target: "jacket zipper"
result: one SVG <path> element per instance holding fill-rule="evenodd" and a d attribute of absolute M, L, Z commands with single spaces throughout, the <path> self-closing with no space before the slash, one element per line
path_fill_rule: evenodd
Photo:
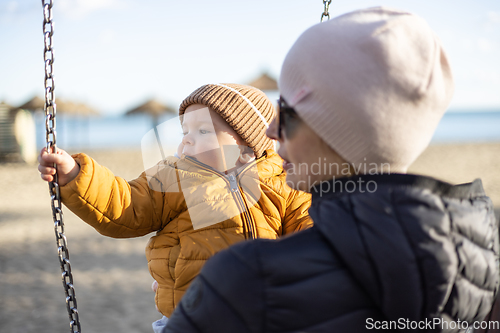
<path fill-rule="evenodd" d="M 254 229 L 255 224 L 251 216 L 248 212 L 248 208 L 244 200 L 239 188 L 237 180 L 234 174 L 229 174 L 228 177 L 230 183 L 230 187 L 231 191 L 235 197 L 236 200 L 238 201 L 242 208 L 241 209 L 247 220 L 247 229 L 249 234 L 249 238 L 252 239 L 256 239 L 256 233 Z"/>
<path fill-rule="evenodd" d="M 218 175 L 225 180 L 228 185 L 237 205 L 244 217 L 243 221 L 249 235 L 245 234 L 246 239 L 256 239 L 256 227 L 252 217 L 248 212 L 248 208 L 242 196 L 240 188 L 238 185 L 238 182 L 235 175 L 233 174 L 226 175 L 192 158 L 193 157 L 186 156 L 186 159 L 202 168 L 207 171 L 214 173 Z M 242 174 L 257 161 L 253 161 L 252 164 L 243 169 L 240 175 Z"/>

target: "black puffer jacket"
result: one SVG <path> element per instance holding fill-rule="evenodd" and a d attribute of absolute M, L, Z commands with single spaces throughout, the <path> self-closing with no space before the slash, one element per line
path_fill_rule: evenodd
<path fill-rule="evenodd" d="M 494 217 L 492 203 L 485 195 L 479 180 L 469 184 L 454 186 L 427 177 L 408 175 L 378 175 L 357 177 L 323 183 L 314 189 L 310 214 L 315 223 L 314 227 L 278 241 L 258 240 L 237 245 L 212 257 L 195 280 L 170 319 L 165 332 L 353 332 L 389 328 L 404 330 L 417 328 L 421 331 L 458 331 L 469 323 L 483 319 L 490 310 L 499 282 L 498 251 L 498 227 Z"/>

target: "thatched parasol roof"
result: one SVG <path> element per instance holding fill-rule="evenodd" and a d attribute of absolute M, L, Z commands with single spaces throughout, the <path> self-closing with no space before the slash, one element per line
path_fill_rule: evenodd
<path fill-rule="evenodd" d="M 82 115 L 97 115 L 99 114 L 96 110 L 85 104 L 84 103 L 68 101 L 66 100 L 56 99 L 56 105 L 58 114 L 59 113 L 65 114 Z"/>
<path fill-rule="evenodd" d="M 175 109 L 169 106 L 164 105 L 157 100 L 151 99 L 143 104 L 136 107 L 126 112 L 126 115 L 143 114 L 148 114 L 155 117 L 158 117 L 163 114 L 168 113 L 176 114 L 177 113 Z"/>
<path fill-rule="evenodd" d="M 87 105 L 83 103 L 69 101 L 56 98 L 56 102 L 57 112 L 64 114 L 87 115 L 95 115 L 99 114 L 96 110 Z M 32 111 L 39 110 L 43 110 L 45 102 L 44 100 L 37 96 L 35 96 L 27 102 L 20 106 L 15 109 L 23 109 Z"/>
<path fill-rule="evenodd" d="M 34 96 L 34 97 L 25 103 L 18 107 L 16 108 L 19 109 L 23 109 L 33 111 L 41 109 L 45 108 L 44 107 L 45 102 L 40 97 L 36 96 Z"/>
<path fill-rule="evenodd" d="M 275 91 L 278 90 L 278 87 L 276 79 L 272 78 L 269 74 L 265 73 L 262 73 L 259 77 L 247 84 L 261 90 Z"/>

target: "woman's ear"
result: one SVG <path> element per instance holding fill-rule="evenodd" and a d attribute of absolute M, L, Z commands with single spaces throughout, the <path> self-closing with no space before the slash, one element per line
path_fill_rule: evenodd
<path fill-rule="evenodd" d="M 240 155 L 238 159 L 238 162 L 242 164 L 245 164 L 251 162 L 254 158 L 255 160 L 255 155 L 253 151 L 250 147 L 246 146 L 242 149 L 240 149 Z"/>

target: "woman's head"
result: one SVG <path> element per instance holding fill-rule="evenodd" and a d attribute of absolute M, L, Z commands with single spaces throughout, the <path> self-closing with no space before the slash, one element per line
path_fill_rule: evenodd
<path fill-rule="evenodd" d="M 314 26 L 303 33 L 288 52 L 282 67 L 279 82 L 281 96 L 288 106 L 294 110 L 303 123 L 343 160 L 348 162 L 358 173 L 406 172 L 407 168 L 427 146 L 438 123 L 450 102 L 454 87 L 452 76 L 446 55 L 438 39 L 423 19 L 409 13 L 379 7 L 355 11 Z M 305 149 L 316 149 L 305 144 Z"/>
<path fill-rule="evenodd" d="M 287 183 L 290 187 L 298 190 L 307 191 L 313 186 L 324 180 L 327 180 L 336 177 L 348 176 L 352 174 L 351 165 L 340 156 L 317 135 L 316 132 L 303 121 L 293 108 L 289 107 L 284 99 L 280 98 L 278 105 L 278 111 L 277 116 L 272 122 L 266 133 L 269 137 L 279 142 L 278 154 L 284 159 L 283 168 L 287 174 Z"/>

